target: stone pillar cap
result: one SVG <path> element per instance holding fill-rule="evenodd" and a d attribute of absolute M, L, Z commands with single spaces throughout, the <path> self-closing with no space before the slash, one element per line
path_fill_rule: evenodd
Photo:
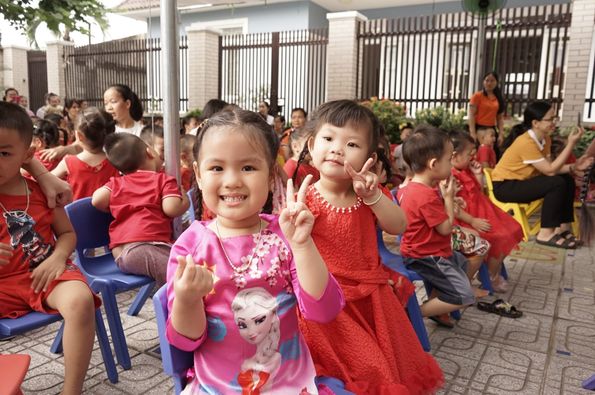
<path fill-rule="evenodd" d="M 345 11 L 343 12 L 326 13 L 328 14 L 326 16 L 328 20 L 354 19 L 360 21 L 367 21 L 368 19 L 366 16 L 357 11 Z"/>

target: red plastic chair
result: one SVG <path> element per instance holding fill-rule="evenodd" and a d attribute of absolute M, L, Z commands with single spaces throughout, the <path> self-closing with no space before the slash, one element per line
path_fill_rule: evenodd
<path fill-rule="evenodd" d="M 13 354 L 9 355 L 0 355 L 0 384 L 0 395 L 19 395 L 23 393 L 20 388 L 23 381 L 28 370 L 31 358 L 29 355 L 21 354 Z"/>

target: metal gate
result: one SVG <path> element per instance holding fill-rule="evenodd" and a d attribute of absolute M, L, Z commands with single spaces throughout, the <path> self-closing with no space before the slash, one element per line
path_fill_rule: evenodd
<path fill-rule="evenodd" d="M 46 56 L 46 52 L 38 50 L 36 51 L 31 50 L 27 52 L 28 69 L 29 77 L 29 91 L 28 95 L 29 103 L 29 108 L 34 112 L 45 104 L 44 97 L 48 90 L 47 65 Z"/>
<path fill-rule="evenodd" d="M 227 102 L 236 104 L 245 109 L 256 111 L 260 101 L 269 100 L 272 114 L 282 113 L 288 121 L 292 108 L 299 107 L 311 111 L 325 100 L 326 56 L 326 48 L 328 41 L 328 29 L 312 29 L 308 30 L 221 36 L 219 46 L 220 56 L 219 97 Z"/>

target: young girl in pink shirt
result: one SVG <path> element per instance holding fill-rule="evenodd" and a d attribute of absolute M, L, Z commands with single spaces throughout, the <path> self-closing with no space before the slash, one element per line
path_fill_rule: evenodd
<path fill-rule="evenodd" d="M 315 219 L 304 203 L 310 176 L 305 180 L 296 197 L 293 192 L 293 184 L 288 181 L 287 204 L 279 216 L 262 214 L 263 208 L 271 197 L 279 142 L 270 126 L 256 113 L 234 109 L 218 113 L 205 123 L 194 146 L 194 169 L 199 190 L 206 207 L 216 215 L 212 221 L 194 222 L 178 239 L 172 248 L 167 272 L 169 317 L 167 325 L 167 338 L 176 348 L 194 352 L 194 376 L 184 389 L 183 394 L 241 393 L 246 394 L 307 394 L 332 393 L 327 386 L 318 387 L 315 380 L 316 372 L 307 346 L 298 328 L 297 307 L 306 319 L 323 323 L 333 320 L 343 307 L 343 296 L 337 283 L 329 273 L 310 235 Z"/>

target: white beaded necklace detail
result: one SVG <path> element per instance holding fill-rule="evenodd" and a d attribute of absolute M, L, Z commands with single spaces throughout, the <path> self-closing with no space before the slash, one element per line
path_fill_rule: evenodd
<path fill-rule="evenodd" d="M 218 225 L 218 219 L 215 219 L 216 235 L 222 250 L 227 261 L 231 268 L 233 269 L 234 275 L 233 275 L 235 283 L 239 288 L 243 288 L 246 284 L 245 271 L 253 265 L 253 261 L 260 244 L 262 237 L 262 222 L 259 218 L 259 227 L 258 236 L 256 241 L 255 246 L 248 260 L 244 263 L 238 266 L 235 265 L 230 258 L 224 246 L 223 241 L 221 237 Z"/>

